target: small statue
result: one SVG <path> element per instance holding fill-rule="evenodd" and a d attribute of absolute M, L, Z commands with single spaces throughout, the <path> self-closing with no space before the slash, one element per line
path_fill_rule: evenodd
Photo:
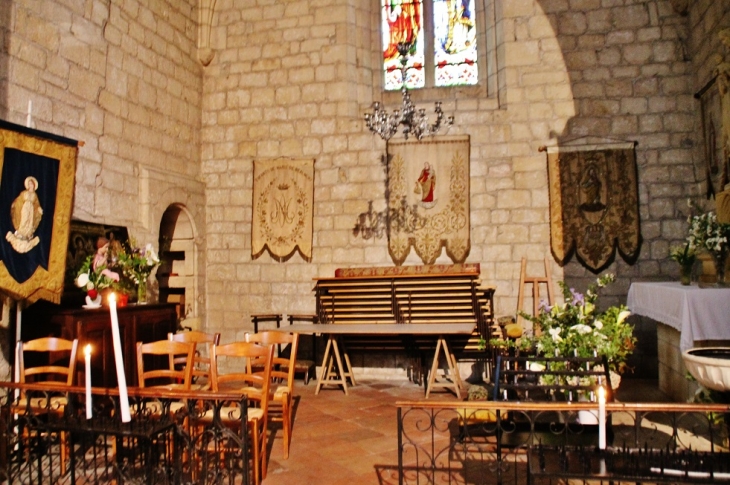
<path fill-rule="evenodd" d="M 103 237 L 98 237 L 96 245 L 97 249 L 92 262 L 92 267 L 95 272 L 104 267 L 108 266 L 108 253 L 110 242 L 107 238 Z"/>

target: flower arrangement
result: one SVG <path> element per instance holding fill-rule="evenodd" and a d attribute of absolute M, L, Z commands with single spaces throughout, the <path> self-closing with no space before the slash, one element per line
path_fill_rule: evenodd
<path fill-rule="evenodd" d="M 627 367 L 626 363 L 635 346 L 636 340 L 633 334 L 633 326 L 626 321 L 630 313 L 623 305 L 610 307 L 601 313 L 597 311 L 598 290 L 604 287 L 615 280 L 615 275 L 608 274 L 601 277 L 582 294 L 567 286 L 563 281 L 559 283 L 563 291 L 564 303 L 548 306 L 546 302 L 541 302 L 538 314 L 534 316 L 522 313 L 523 318 L 530 319 L 541 334 L 526 338 L 532 341 L 538 352 L 550 356 L 605 357 L 608 363 L 609 370 L 619 374 L 625 371 Z"/>
<path fill-rule="evenodd" d="M 711 253 L 726 253 L 728 250 L 728 235 L 730 235 L 730 224 L 727 224 L 718 222 L 716 214 L 712 212 L 705 213 L 689 217 L 689 234 L 687 238 L 689 248 L 693 250 L 705 250 Z"/>
<path fill-rule="evenodd" d="M 86 291 L 90 301 L 95 301 L 100 297 L 99 292 L 104 289 L 109 288 L 113 288 L 120 282 L 120 275 L 116 272 L 110 270 L 104 265 L 97 265 L 96 269 L 93 264 L 95 256 L 89 255 L 84 261 L 79 270 L 75 281 L 77 286 Z"/>
<path fill-rule="evenodd" d="M 122 269 L 124 275 L 128 277 L 137 285 L 145 283 L 154 269 L 160 264 L 160 260 L 151 243 L 149 243 L 143 247 L 133 247 L 128 250 L 125 250 L 118 255 L 118 263 Z"/>
<path fill-rule="evenodd" d="M 138 303 L 146 303 L 147 299 L 147 280 L 155 268 L 160 264 L 160 260 L 151 243 L 139 248 L 132 239 L 130 249 L 125 249 L 118 254 L 118 263 L 125 277 L 129 279 L 136 287 Z"/>
<path fill-rule="evenodd" d="M 696 260 L 696 254 L 694 249 L 688 241 L 684 246 L 678 246 L 670 249 L 670 258 L 678 263 L 680 267 L 680 281 L 682 285 L 690 285 L 691 283 L 692 268 Z"/>
<path fill-rule="evenodd" d="M 716 267 L 717 281 L 718 285 L 724 285 L 725 281 L 725 269 L 729 246 L 727 241 L 730 234 L 730 224 L 719 222 L 715 213 L 712 211 L 688 217 L 689 227 L 689 233 L 687 240 L 689 248 L 696 251 L 705 251 L 712 255 Z"/>
<path fill-rule="evenodd" d="M 685 267 L 692 266 L 696 260 L 696 255 L 695 250 L 688 241 L 684 246 L 679 246 L 671 248 L 670 253 L 670 258 L 678 263 L 680 266 Z"/>
<path fill-rule="evenodd" d="M 95 300 L 100 290 L 110 288 L 128 295 L 136 291 L 139 303 L 146 302 L 146 282 L 153 270 L 160 264 L 160 260 L 151 243 L 141 247 L 136 247 L 133 240 L 128 248 L 117 243 L 114 249 L 110 251 L 110 242 L 104 238 L 100 238 L 97 244 L 97 253 L 86 258 L 79 270 L 76 281 L 77 286 L 86 290 L 91 300 Z"/>

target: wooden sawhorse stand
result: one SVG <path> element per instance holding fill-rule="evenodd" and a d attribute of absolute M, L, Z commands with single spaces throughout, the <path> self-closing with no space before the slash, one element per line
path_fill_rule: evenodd
<path fill-rule="evenodd" d="M 356 384 L 349 356 L 343 344 L 343 354 L 340 353 L 337 337 L 333 334 L 329 334 L 322 364 L 322 369 L 317 381 L 315 395 L 317 395 L 323 385 L 342 385 L 345 394 L 348 395 L 347 380 L 349 378 L 353 387 Z M 344 360 L 346 368 L 343 365 L 343 360 L 342 355 L 344 355 Z"/>

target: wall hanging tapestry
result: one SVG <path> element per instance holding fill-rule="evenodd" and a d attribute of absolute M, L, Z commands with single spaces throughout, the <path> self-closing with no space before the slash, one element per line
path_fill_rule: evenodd
<path fill-rule="evenodd" d="M 448 257 L 455 263 L 463 263 L 470 251 L 470 215 L 469 182 L 470 140 L 468 136 L 458 136 L 426 141 L 402 140 L 388 142 L 388 234 L 390 255 L 396 265 L 402 265 L 412 248 L 425 264 L 433 264 L 445 246 Z"/>
<path fill-rule="evenodd" d="M 30 304 L 42 298 L 59 304 L 63 291 L 66 260 L 74 189 L 77 152 L 77 141 L 0 120 L 0 236 L 0 292 L 15 300 L 25 300 Z"/>
<path fill-rule="evenodd" d="M 314 159 L 277 159 L 275 160 L 258 160 L 254 162 L 253 218 L 252 229 L 252 259 L 256 259 L 266 250 L 279 262 L 287 261 L 298 250 L 303 260 L 312 261 L 314 171 Z"/>
<path fill-rule="evenodd" d="M 633 142 L 553 147 L 547 148 L 551 225 L 551 247 L 554 258 L 563 267 L 575 252 L 580 262 L 594 273 L 598 273 L 613 260 L 616 248 L 625 260 L 631 264 L 638 254 L 641 240 L 639 220 L 637 172 Z"/>

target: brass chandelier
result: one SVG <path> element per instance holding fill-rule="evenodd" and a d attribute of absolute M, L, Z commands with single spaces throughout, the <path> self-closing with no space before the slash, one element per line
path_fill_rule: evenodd
<path fill-rule="evenodd" d="M 411 135 L 420 140 L 425 136 L 433 135 L 439 131 L 442 126 L 452 126 L 455 117 L 449 116 L 445 121 L 440 101 L 435 102 L 436 121 L 429 126 L 425 109 L 417 109 L 411 100 L 406 84 L 406 77 L 408 53 L 412 47 L 411 43 L 402 42 L 397 44 L 401 64 L 400 69 L 402 76 L 403 83 L 401 91 L 402 95 L 402 108 L 395 110 L 391 113 L 381 107 L 379 102 L 373 102 L 373 113 L 365 113 L 365 124 L 370 131 L 379 135 L 383 140 L 388 141 L 398 130 L 402 124 L 402 132 L 406 139 Z"/>

